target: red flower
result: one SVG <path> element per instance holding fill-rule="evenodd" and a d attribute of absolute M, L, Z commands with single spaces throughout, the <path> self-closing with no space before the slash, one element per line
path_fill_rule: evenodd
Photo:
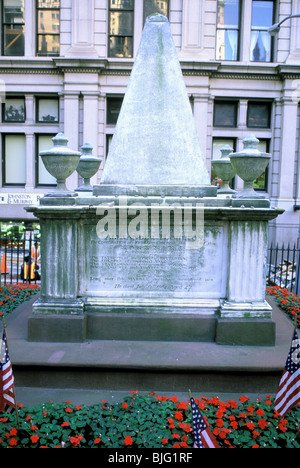
<path fill-rule="evenodd" d="M 61 426 L 62 427 L 66 427 L 70 426 L 69 422 L 66 421 L 62 423 Z"/>
<path fill-rule="evenodd" d="M 18 442 L 17 440 L 18 439 L 12 438 L 9 443 L 10 446 L 16 446 Z"/>
<path fill-rule="evenodd" d="M 216 413 L 217 418 L 222 418 L 224 414 L 224 413 L 227 411 L 223 409 L 219 409 Z"/>
<path fill-rule="evenodd" d="M 216 426 L 222 428 L 224 425 L 224 421 L 221 419 L 217 419 L 216 424 Z"/>
<path fill-rule="evenodd" d="M 39 439 L 39 436 L 38 435 L 34 435 L 30 437 L 30 438 L 32 442 L 33 443 L 37 443 Z"/>
<path fill-rule="evenodd" d="M 264 410 L 260 409 L 258 409 L 256 413 L 258 416 L 264 416 Z"/>
<path fill-rule="evenodd" d="M 166 438 L 162 438 L 161 441 L 162 445 L 166 445 L 168 443 L 168 439 Z"/>
<path fill-rule="evenodd" d="M 180 421 L 183 420 L 183 414 L 179 411 L 177 412 L 175 412 L 175 419 Z"/>
<path fill-rule="evenodd" d="M 232 409 L 236 409 L 238 406 L 237 402 L 233 400 L 228 400 L 228 402 Z M 244 398 L 246 398 L 245 396 Z"/>
<path fill-rule="evenodd" d="M 238 423 L 236 421 L 232 421 L 230 424 L 230 425 L 233 429 L 237 429 L 238 427 Z"/>
<path fill-rule="evenodd" d="M 178 402 L 176 408 L 176 409 L 180 409 L 185 410 L 188 408 L 188 403 L 186 402 Z"/>
<path fill-rule="evenodd" d="M 220 433 L 219 437 L 223 439 L 227 438 L 226 437 L 226 434 L 232 432 L 228 429 L 223 428 Z"/>
<path fill-rule="evenodd" d="M 180 441 L 180 447 L 184 448 L 188 448 L 188 446 L 186 442 L 182 441 L 181 443 Z"/>
<path fill-rule="evenodd" d="M 179 422 L 178 427 L 179 425 L 179 428 L 184 430 L 186 432 L 191 432 L 192 430 L 191 426 L 185 423 L 183 423 Z"/>
<path fill-rule="evenodd" d="M 264 430 L 267 426 L 268 424 L 266 420 L 262 418 L 262 420 L 261 418 L 258 422 L 258 426 L 260 427 L 260 429 Z"/>
<path fill-rule="evenodd" d="M 128 405 L 125 401 L 122 405 L 123 410 L 124 409 L 127 409 Z"/>
<path fill-rule="evenodd" d="M 180 439 L 180 437 L 177 433 L 173 433 L 172 436 L 172 437 L 176 439 Z"/>
<path fill-rule="evenodd" d="M 175 428 L 174 421 L 173 419 L 169 418 L 167 421 L 169 425 L 170 430 L 171 429 L 174 429 Z"/>
<path fill-rule="evenodd" d="M 245 423 L 244 426 L 248 427 L 249 430 L 254 430 L 254 426 L 255 427 L 254 423 L 248 422 L 249 423 Z"/>
<path fill-rule="evenodd" d="M 73 411 L 71 408 L 67 407 L 66 409 L 65 407 L 65 412 L 70 413 L 74 412 Z"/>
<path fill-rule="evenodd" d="M 279 428 L 282 432 L 286 432 L 287 430 L 286 424 L 289 422 L 285 419 L 282 419 L 278 427 L 279 427 Z"/>
<path fill-rule="evenodd" d="M 249 398 L 244 396 L 242 396 L 238 399 L 242 402 L 249 401 Z"/>
<path fill-rule="evenodd" d="M 75 447 L 76 447 L 80 444 L 80 440 L 79 437 L 71 437 L 70 439 L 70 443 Z"/>
<path fill-rule="evenodd" d="M 99 437 L 100 438 L 96 438 L 94 442 L 96 444 L 94 445 L 98 445 L 101 441 L 101 438 Z"/>
<path fill-rule="evenodd" d="M 129 436 L 127 436 L 124 440 L 124 442 L 126 446 L 133 445 L 133 441 L 131 437 Z"/>

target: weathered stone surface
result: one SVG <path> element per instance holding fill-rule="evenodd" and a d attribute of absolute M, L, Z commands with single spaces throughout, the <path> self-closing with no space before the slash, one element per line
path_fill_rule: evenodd
<path fill-rule="evenodd" d="M 176 50 L 167 18 L 161 16 L 151 17 L 147 19 L 127 90 L 116 127 L 101 182 L 105 184 L 166 185 L 170 184 L 187 185 L 211 185 L 200 147 L 194 119 L 192 113 Z"/>

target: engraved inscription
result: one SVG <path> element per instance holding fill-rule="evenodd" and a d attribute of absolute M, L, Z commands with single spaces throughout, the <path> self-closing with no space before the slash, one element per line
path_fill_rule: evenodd
<path fill-rule="evenodd" d="M 88 292 L 107 297 L 128 297 L 132 296 L 147 297 L 225 297 L 224 270 L 227 266 L 227 248 L 223 245 L 226 241 L 222 226 L 213 226 L 213 231 L 206 227 L 204 247 L 195 251 L 187 249 L 184 240 L 168 239 L 151 240 L 147 239 L 99 239 L 92 235 L 93 229 L 89 225 L 87 239 L 89 239 L 87 250 L 88 252 L 86 270 L 86 288 Z"/>

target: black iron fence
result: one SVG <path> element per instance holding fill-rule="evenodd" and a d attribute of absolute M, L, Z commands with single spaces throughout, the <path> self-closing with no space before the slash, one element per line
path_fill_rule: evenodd
<path fill-rule="evenodd" d="M 40 283 L 40 242 L 38 238 L 36 238 L 33 231 L 26 231 L 20 236 L 6 236 L 0 237 L 0 264 L 1 270 L 0 285 L 21 283 L 36 284 Z"/>
<path fill-rule="evenodd" d="M 268 252 L 267 279 L 267 285 L 272 286 L 278 286 L 282 288 L 286 288 L 297 295 L 300 293 L 300 280 L 299 276 L 300 270 L 300 250 L 296 244 L 291 248 L 289 244 L 286 248 L 283 244 L 280 248 L 277 244 L 274 248 L 272 244 Z"/>
<path fill-rule="evenodd" d="M 18 236 L 10 237 L 6 236 L 0 237 L 0 264 L 1 268 L 0 285 L 20 283 L 40 284 L 40 241 L 35 235 L 33 231 L 25 231 L 19 238 Z M 284 247 L 284 245 L 280 247 L 271 245 L 268 251 L 268 258 L 266 284 L 269 286 L 277 286 L 288 289 L 296 294 L 300 294 L 300 250 L 297 245 Z"/>

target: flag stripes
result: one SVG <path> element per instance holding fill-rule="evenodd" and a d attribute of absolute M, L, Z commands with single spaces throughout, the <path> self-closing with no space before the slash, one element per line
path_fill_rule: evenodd
<path fill-rule="evenodd" d="M 286 415 L 288 411 L 300 401 L 300 341 L 298 338 L 297 330 L 295 329 L 291 346 L 286 363 L 276 396 L 275 403 L 275 409 L 282 417 Z"/>
<path fill-rule="evenodd" d="M 14 378 L 11 364 L 8 351 L 7 340 L 6 334 L 4 329 L 2 341 L 0 341 L 0 412 L 8 412 L 10 409 L 15 407 L 14 388 Z"/>
<path fill-rule="evenodd" d="M 199 409 L 194 399 L 190 398 L 191 403 L 193 420 L 194 436 L 194 448 L 220 448 L 220 447 L 217 441 L 209 427 L 208 423 L 206 422 Z"/>

